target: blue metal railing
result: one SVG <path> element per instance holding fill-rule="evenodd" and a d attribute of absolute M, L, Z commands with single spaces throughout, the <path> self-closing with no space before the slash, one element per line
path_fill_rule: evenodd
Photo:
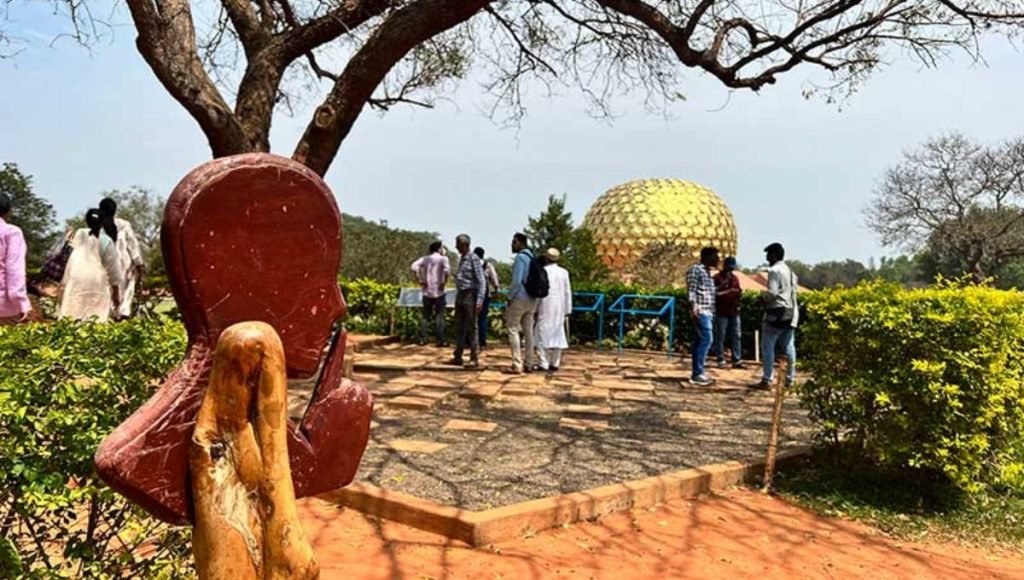
<path fill-rule="evenodd" d="M 619 314 L 618 349 L 621 353 L 624 334 L 624 319 L 626 315 L 661 318 L 667 313 L 669 317 L 669 325 L 667 355 L 671 358 L 674 334 L 675 297 L 667 296 L 630 294 L 625 294 L 618 297 L 608 309 L 608 312 Z M 658 309 L 644 308 L 629 308 L 630 302 L 641 301 L 657 301 L 662 303 Z"/>

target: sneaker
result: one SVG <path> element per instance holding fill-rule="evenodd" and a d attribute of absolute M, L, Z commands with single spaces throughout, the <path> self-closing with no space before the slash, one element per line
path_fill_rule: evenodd
<path fill-rule="evenodd" d="M 705 375 L 697 375 L 690 378 L 690 383 L 699 386 L 709 386 L 714 384 L 715 380 L 710 378 Z"/>
<path fill-rule="evenodd" d="M 472 359 L 468 364 L 464 365 L 464 368 L 470 368 L 475 369 L 480 367 L 479 361 L 475 359 Z"/>
<path fill-rule="evenodd" d="M 795 383 L 795 379 L 792 379 L 787 377 L 785 380 L 785 387 L 790 388 L 788 387 L 793 387 Z"/>
<path fill-rule="evenodd" d="M 745 367 L 745 365 L 743 361 L 736 361 L 732 363 L 732 368 L 735 369 L 741 369 Z"/>
<path fill-rule="evenodd" d="M 726 361 L 722 360 L 717 362 L 717 368 L 721 369 L 725 369 L 729 365 L 727 365 Z"/>
<path fill-rule="evenodd" d="M 448 365 L 455 366 L 463 366 L 464 364 L 463 359 L 453 358 L 447 362 Z"/>
<path fill-rule="evenodd" d="M 773 387 L 770 381 L 763 379 L 757 383 L 747 386 L 750 388 L 756 390 L 769 390 Z"/>
<path fill-rule="evenodd" d="M 553 373 L 558 371 L 559 367 L 555 366 L 553 366 L 549 368 L 549 372 Z"/>

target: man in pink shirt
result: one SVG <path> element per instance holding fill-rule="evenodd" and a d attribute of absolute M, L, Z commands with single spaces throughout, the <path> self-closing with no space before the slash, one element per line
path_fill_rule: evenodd
<path fill-rule="evenodd" d="M 436 343 L 440 347 L 445 345 L 445 330 L 444 321 L 446 304 L 445 299 L 445 286 L 450 273 L 450 262 L 444 254 L 442 244 L 439 240 L 430 245 L 428 254 L 416 260 L 411 267 L 413 273 L 421 287 L 423 308 L 419 344 L 426 344 L 428 330 L 433 317 L 436 327 Z"/>
<path fill-rule="evenodd" d="M 21 228 L 7 223 L 12 204 L 9 195 L 0 192 L 0 325 L 15 324 L 27 320 L 32 307 L 27 294 L 26 281 L 26 245 Z"/>

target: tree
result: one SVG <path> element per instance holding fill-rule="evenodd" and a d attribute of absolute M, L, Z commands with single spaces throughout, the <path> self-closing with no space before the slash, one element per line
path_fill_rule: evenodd
<path fill-rule="evenodd" d="M 660 288 L 685 284 L 685 275 L 688 267 L 697 261 L 693 256 L 693 252 L 685 242 L 680 241 L 672 242 L 654 242 L 649 245 L 639 259 L 627 267 L 623 273 L 623 280 L 647 288 Z"/>
<path fill-rule="evenodd" d="M 1024 207 L 1021 203 L 1024 192 L 1024 137 L 993 146 L 978 145 L 959 133 L 929 139 L 918 151 L 905 153 L 903 161 L 885 173 L 866 212 L 869 226 L 879 234 L 884 244 L 898 246 L 913 251 L 928 251 L 932 257 L 980 280 L 993 273 L 1008 260 L 1024 256 Z"/>
<path fill-rule="evenodd" d="M 465 76 L 474 64 L 484 64 L 490 79 L 485 86 L 513 120 L 523 115 L 521 88 L 525 81 L 579 86 L 599 114 L 608 114 L 609 98 L 621 90 L 638 89 L 647 92 L 648 102 L 665 103 L 683 98 L 680 89 L 682 73 L 692 68 L 731 88 L 758 91 L 799 66 L 815 66 L 829 74 L 828 95 L 852 91 L 887 59 L 903 53 L 926 66 L 936 66 L 943 55 L 958 49 L 979 60 L 982 36 L 995 34 L 1012 37 L 1024 28 L 1024 12 L 1014 0 L 822 0 L 815 2 L 732 0 L 689 0 L 685 2 L 625 0 L 218 0 L 215 13 L 202 5 L 203 18 L 195 19 L 190 0 L 126 0 L 137 34 L 136 47 L 159 81 L 200 126 L 215 157 L 270 149 L 270 128 L 276 107 L 290 108 L 304 83 L 323 82 L 328 89 L 291 156 L 323 176 L 366 105 L 383 111 L 401 102 L 429 106 L 437 94 Z M 73 21 L 78 41 L 91 44 L 106 30 L 83 0 L 59 0 Z"/>
<path fill-rule="evenodd" d="M 343 257 L 340 275 L 348 279 L 367 278 L 380 282 L 409 285 L 412 280 L 410 265 L 417 258 L 427 253 L 431 243 L 439 239 L 439 234 L 430 232 L 402 230 L 389 227 L 386 221 L 375 222 L 356 216 L 343 214 Z"/>
<path fill-rule="evenodd" d="M 591 232 L 585 228 L 574 226 L 571 212 L 565 211 L 566 196 L 557 197 L 551 194 L 548 199 L 548 206 L 536 217 L 530 217 L 524 231 L 537 253 L 543 252 L 548 248 L 557 248 L 562 254 L 560 264 L 569 271 L 576 282 L 593 282 L 602 280 L 607 277 L 608 271 L 598 256 Z"/>
<path fill-rule="evenodd" d="M 12 200 L 12 209 L 9 219 L 10 223 L 19 226 L 23 231 L 28 251 L 26 259 L 29 270 L 41 267 L 45 260 L 46 253 L 57 239 L 56 222 L 56 214 L 51 204 L 34 193 L 32 186 L 32 177 L 21 173 L 15 163 L 4 163 L 0 172 L 0 192 L 7 194 Z"/>

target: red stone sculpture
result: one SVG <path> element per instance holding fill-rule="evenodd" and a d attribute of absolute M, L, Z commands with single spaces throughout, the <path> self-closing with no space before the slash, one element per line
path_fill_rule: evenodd
<path fill-rule="evenodd" d="M 314 375 L 323 361 L 321 376 L 300 424 L 289 428 L 289 456 L 296 497 L 310 496 L 342 487 L 352 481 L 368 439 L 372 400 L 365 387 L 342 377 L 346 336 L 341 330 L 331 338 L 336 322 L 347 310 L 336 279 L 341 256 L 341 218 L 332 193 L 318 175 L 292 160 L 267 154 L 246 154 L 209 161 L 191 172 L 178 184 L 167 203 L 162 230 L 162 248 L 171 287 L 190 340 L 184 362 L 170 374 L 157 393 L 102 442 L 94 459 L 100 476 L 112 487 L 160 519 L 180 525 L 191 521 L 187 452 L 197 412 L 208 381 L 217 339 L 226 327 L 242 321 L 263 321 L 273 326 L 282 338 L 289 377 L 304 378 Z"/>

